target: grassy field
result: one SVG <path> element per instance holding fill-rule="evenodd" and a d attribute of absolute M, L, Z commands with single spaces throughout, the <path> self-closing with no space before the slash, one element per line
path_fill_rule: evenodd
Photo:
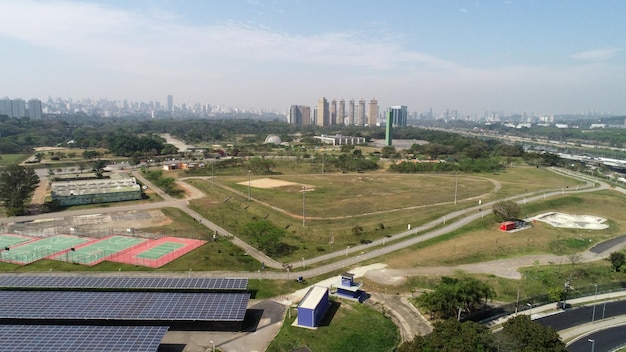
<path fill-rule="evenodd" d="M 313 351 L 343 351 L 347 352 L 378 351 L 392 351 L 399 341 L 397 329 L 389 318 L 363 304 L 343 301 L 335 301 L 332 305 L 328 314 L 320 327 L 316 331 L 295 327 L 291 325 L 296 318 L 295 308 L 291 318 L 286 318 L 282 328 L 266 351 L 271 352 L 285 352 L 292 351 L 298 347 L 306 346 Z"/>
<path fill-rule="evenodd" d="M 0 155 L 0 167 L 2 166 L 6 166 L 16 164 L 18 164 L 26 160 L 30 155 L 31 154 L 4 154 Z"/>
<path fill-rule="evenodd" d="M 256 219 L 266 218 L 276 225 L 288 229 L 286 242 L 299 248 L 293 254 L 280 260 L 286 261 L 315 256 L 357 244 L 363 241 L 378 239 L 406 230 L 408 223 L 414 227 L 433 220 L 453 211 L 478 205 L 479 200 L 486 202 L 526 192 L 554 191 L 563 187 L 575 187 L 577 182 L 544 169 L 517 167 L 495 175 L 458 175 L 447 175 L 407 175 L 391 174 L 383 171 L 361 174 L 351 174 L 252 176 L 252 180 L 268 178 L 292 182 L 292 185 L 269 189 L 251 187 L 252 203 L 247 200 L 247 176 L 218 176 L 214 183 L 205 179 L 187 179 L 189 183 L 203 191 L 208 197 L 191 201 L 192 208 L 219 225 L 234 233 L 239 233 L 242 225 Z M 355 236 L 351 230 L 358 225 L 364 230 L 360 236 Z M 306 226 L 302 226 L 302 212 L 304 202 L 306 212 Z M 303 184 L 308 188 L 304 201 L 301 193 Z M 456 188 L 457 204 L 453 203 Z"/>

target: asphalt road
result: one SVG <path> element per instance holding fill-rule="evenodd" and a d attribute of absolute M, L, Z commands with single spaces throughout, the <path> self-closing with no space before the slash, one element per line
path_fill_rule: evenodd
<path fill-rule="evenodd" d="M 598 331 L 585 336 L 585 337 L 577 340 L 568 346 L 567 349 L 571 352 L 587 352 L 591 351 L 598 352 L 605 352 L 614 351 L 615 349 L 624 345 L 626 334 L 626 325 L 621 325 Z"/>

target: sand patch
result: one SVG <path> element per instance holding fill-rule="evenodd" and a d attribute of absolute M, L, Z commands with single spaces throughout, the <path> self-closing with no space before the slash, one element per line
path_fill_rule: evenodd
<path fill-rule="evenodd" d="M 581 229 L 596 230 L 600 230 L 608 228 L 610 226 L 604 223 L 608 220 L 606 219 L 590 215 L 574 215 L 563 213 L 553 212 L 551 213 L 541 214 L 531 219 L 544 222 L 556 227 Z"/>
<path fill-rule="evenodd" d="M 312 186 L 288 181 L 269 178 L 262 178 L 258 179 L 250 180 L 250 185 L 251 187 L 267 189 L 282 187 L 289 186 L 304 186 L 308 188 L 312 188 Z M 238 184 L 248 186 L 248 180 L 243 182 L 239 182 Z"/>

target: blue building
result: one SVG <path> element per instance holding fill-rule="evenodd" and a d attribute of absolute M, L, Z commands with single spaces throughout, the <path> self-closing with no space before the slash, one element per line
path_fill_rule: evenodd
<path fill-rule="evenodd" d="M 297 323 L 298 326 L 310 328 L 317 328 L 322 319 L 330 306 L 329 296 L 329 292 L 328 288 L 319 286 L 312 286 L 309 290 L 299 304 L 297 310 L 298 314 Z"/>
<path fill-rule="evenodd" d="M 362 283 L 354 283 L 354 274 L 350 273 L 342 273 L 340 282 L 336 286 L 336 295 L 340 297 L 356 301 L 362 302 L 365 297 L 365 292 L 360 289 Z"/>

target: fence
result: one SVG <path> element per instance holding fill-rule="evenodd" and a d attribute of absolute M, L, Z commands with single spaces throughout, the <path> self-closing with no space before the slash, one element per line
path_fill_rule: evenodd
<path fill-rule="evenodd" d="M 480 311 L 470 314 L 461 318 L 462 321 L 470 320 L 476 322 L 483 322 L 490 321 L 505 316 L 532 309 L 534 307 L 554 303 L 556 309 L 556 302 L 548 294 L 543 294 L 519 299 L 519 301 Z M 584 297 L 590 297 L 596 295 L 624 291 L 626 290 L 626 280 L 619 282 L 595 285 L 574 289 L 576 290 L 568 290 L 566 300 L 574 299 Z"/>

